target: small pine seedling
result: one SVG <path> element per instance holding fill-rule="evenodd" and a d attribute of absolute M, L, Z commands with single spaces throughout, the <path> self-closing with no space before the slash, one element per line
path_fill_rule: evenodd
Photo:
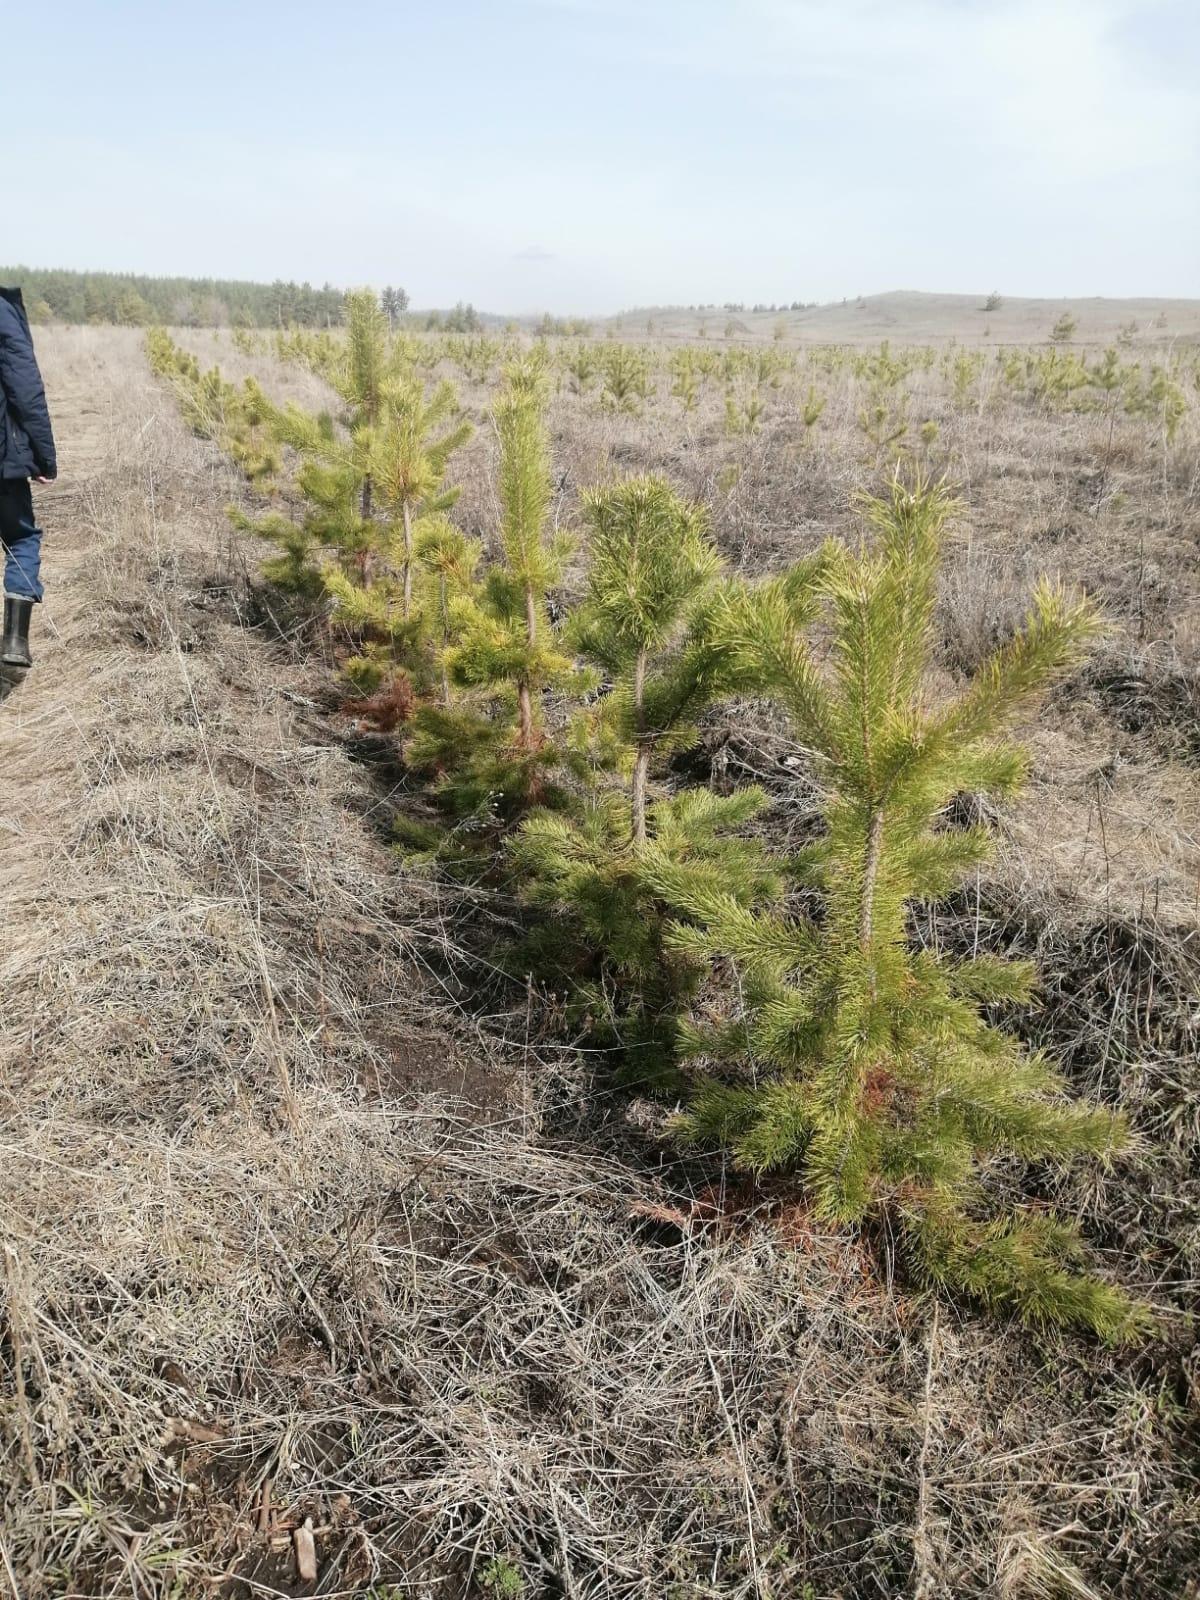
<path fill-rule="evenodd" d="M 941 897 L 977 869 L 991 851 L 987 829 L 944 827 L 943 810 L 960 791 L 1011 794 L 1024 778 L 1026 759 L 1004 732 L 1081 653 L 1098 626 L 1092 608 L 1045 584 L 1036 591 L 1027 621 L 947 707 L 931 707 L 928 689 L 941 535 L 955 504 L 942 484 L 894 480 L 889 496 L 864 502 L 880 542 L 871 553 L 831 546 L 812 580 L 788 588 L 786 579 L 728 594 L 713 625 L 747 684 L 776 699 L 789 716 L 797 740 L 818 756 L 828 788 L 825 837 L 791 866 L 821 899 L 818 918 L 749 910 L 714 881 L 699 889 L 664 862 L 654 876 L 657 889 L 684 912 L 669 940 L 688 957 L 733 960 L 740 998 L 723 1022 L 685 1023 L 683 1050 L 725 1070 L 701 1079 L 680 1128 L 688 1140 L 729 1146 L 739 1164 L 757 1172 L 796 1166 L 821 1217 L 852 1226 L 885 1214 L 898 1224 L 921 1273 L 991 1305 L 1013 1307 L 1033 1325 L 1078 1324 L 1114 1340 L 1143 1330 L 1147 1314 L 1117 1289 L 1079 1269 L 1075 1231 L 1052 1215 L 1018 1211 L 988 1218 L 980 1164 L 992 1156 L 1064 1161 L 1081 1154 L 1105 1159 L 1125 1138 L 1120 1116 L 1069 1099 L 1053 1064 L 984 1016 L 982 1008 L 1029 998 L 1033 967 L 992 956 L 955 960 L 910 946 L 905 913 L 913 902 Z M 804 632 L 818 608 L 828 618 L 832 654 L 830 671 L 819 669 Z"/>

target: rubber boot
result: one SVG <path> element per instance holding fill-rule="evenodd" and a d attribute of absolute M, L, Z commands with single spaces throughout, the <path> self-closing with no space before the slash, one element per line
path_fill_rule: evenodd
<path fill-rule="evenodd" d="M 4 622 L 3 639 L 0 645 L 0 664 L 13 667 L 28 668 L 33 665 L 29 649 L 28 635 L 34 601 L 28 598 L 4 595 Z"/>

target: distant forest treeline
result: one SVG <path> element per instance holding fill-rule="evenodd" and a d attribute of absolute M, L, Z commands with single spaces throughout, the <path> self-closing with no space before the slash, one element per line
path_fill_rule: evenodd
<path fill-rule="evenodd" d="M 176 326 L 326 326 L 343 322 L 344 292 L 329 285 L 315 290 L 310 284 L 278 281 L 268 284 L 234 280 L 176 277 L 153 277 L 122 273 L 90 272 L 10 266 L 0 268 L 0 283 L 21 287 L 30 317 L 36 322 L 113 323 L 133 326 L 160 323 Z"/>

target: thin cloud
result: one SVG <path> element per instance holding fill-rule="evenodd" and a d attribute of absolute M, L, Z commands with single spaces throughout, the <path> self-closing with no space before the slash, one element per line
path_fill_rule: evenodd
<path fill-rule="evenodd" d="M 534 262 L 548 262 L 556 259 L 555 254 L 539 245 L 531 244 L 515 254 L 514 259 L 519 261 Z"/>
<path fill-rule="evenodd" d="M 1189 86 L 1168 83 L 1160 65 L 1129 47 L 1146 12 L 1145 0 L 951 0 L 908 0 L 884 7 L 875 0 L 745 0 L 735 17 L 718 7 L 703 10 L 690 34 L 651 36 L 645 54 L 662 65 L 699 76 L 751 82 L 776 115 L 815 130 L 837 128 L 840 140 L 853 146 L 857 130 L 895 127 L 936 160 L 952 149 L 988 165 L 1005 160 L 1022 164 L 1022 176 L 1055 174 L 1062 180 L 1106 180 L 1155 167 L 1181 172 L 1191 165 L 1200 129 L 1200 104 Z M 1187 7 L 1169 0 L 1163 12 L 1182 33 Z"/>

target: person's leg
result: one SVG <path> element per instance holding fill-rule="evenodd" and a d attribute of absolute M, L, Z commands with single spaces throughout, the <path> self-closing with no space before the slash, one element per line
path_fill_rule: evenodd
<path fill-rule="evenodd" d="M 4 613 L 3 636 L 0 642 L 0 664 L 24 668 L 32 665 L 28 641 L 30 619 L 34 604 L 41 600 L 40 563 L 41 534 L 35 523 L 30 485 L 22 480 L 0 480 L 0 539 L 4 553 Z"/>
<path fill-rule="evenodd" d="M 42 534 L 36 525 L 30 486 L 26 480 L 0 480 L 0 540 L 3 544 L 5 562 L 4 579 L 4 595 L 17 599 L 40 601 L 43 596 L 40 574 L 40 566 Z"/>

